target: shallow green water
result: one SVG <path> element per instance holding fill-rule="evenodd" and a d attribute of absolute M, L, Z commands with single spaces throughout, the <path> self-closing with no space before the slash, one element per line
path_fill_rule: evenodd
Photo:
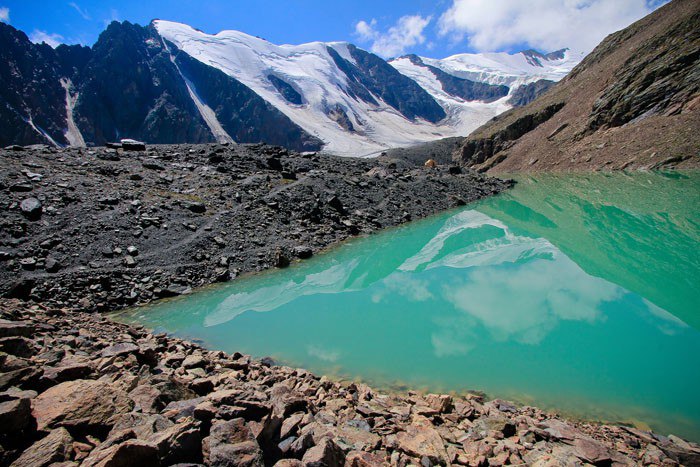
<path fill-rule="evenodd" d="M 698 441 L 700 437 L 700 209 L 700 173 L 674 174 L 639 173 L 521 177 L 514 190 L 458 210 L 350 243 L 288 269 L 240 279 L 229 284 L 122 314 L 117 319 L 139 323 L 183 337 L 200 339 L 210 348 L 266 356 L 316 372 L 365 380 L 382 387 L 402 386 L 437 391 L 481 390 L 493 397 L 502 397 L 589 418 L 648 425 L 662 433 L 673 433 Z"/>

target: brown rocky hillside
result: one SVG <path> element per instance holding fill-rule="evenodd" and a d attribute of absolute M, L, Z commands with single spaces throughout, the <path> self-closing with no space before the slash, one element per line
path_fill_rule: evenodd
<path fill-rule="evenodd" d="M 542 96 L 525 107 L 513 109 L 491 120 L 471 134 L 453 156 L 460 163 L 493 173 L 605 169 L 677 167 L 682 168 L 700 167 L 700 2 L 696 0 L 675 0 L 625 29 L 610 35 L 563 80 Z"/>

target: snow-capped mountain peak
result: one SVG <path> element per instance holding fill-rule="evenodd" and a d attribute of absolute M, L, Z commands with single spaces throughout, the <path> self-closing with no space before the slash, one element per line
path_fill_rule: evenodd
<path fill-rule="evenodd" d="M 524 105 L 565 75 L 581 58 L 567 50 L 544 54 L 532 50 L 516 54 L 461 54 L 439 60 L 412 55 L 388 61 L 346 42 L 313 42 L 296 45 L 279 45 L 239 31 L 223 31 L 211 35 L 181 23 L 155 19 L 150 26 L 112 21 L 93 47 L 61 46 L 52 52 L 34 44 L 10 25 L 0 24 L 0 48 L 4 61 L 20 71 L 0 94 L 9 104 L 0 109 L 3 120 L 10 122 L 0 138 L 5 143 L 47 142 L 56 145 L 100 144 L 125 137 L 156 143 L 211 142 L 267 142 L 302 151 L 323 150 L 343 155 L 372 155 L 389 148 L 454 136 L 464 136 L 491 118 L 515 105 Z M 23 89 L 34 83 L 50 83 L 42 105 L 26 99 Z M 18 65 L 31 61 L 30 67 Z"/>
<path fill-rule="evenodd" d="M 390 67 L 381 59 L 346 42 L 314 42 L 297 45 L 276 45 L 262 39 L 237 31 L 224 31 L 210 35 L 183 24 L 157 20 L 154 25 L 160 35 L 167 41 L 196 60 L 220 70 L 247 86 L 309 133 L 326 142 L 325 150 L 341 154 L 370 154 L 391 147 L 411 144 L 440 137 L 464 135 L 492 117 L 510 107 L 505 97 L 512 92 L 512 87 L 544 79 L 555 81 L 561 78 L 573 64 L 569 53 L 562 51 L 547 55 L 523 54 L 461 54 L 442 60 L 403 57 L 389 62 Z M 452 95 L 444 90 L 446 81 L 451 81 L 454 87 L 478 88 L 475 93 Z M 436 83 L 435 72 L 444 74 Z"/>

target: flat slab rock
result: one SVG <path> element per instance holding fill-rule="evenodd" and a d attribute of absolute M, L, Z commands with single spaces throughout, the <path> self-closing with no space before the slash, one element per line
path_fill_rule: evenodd
<path fill-rule="evenodd" d="M 110 428 L 119 413 L 129 412 L 133 406 L 133 402 L 126 393 L 107 383 L 93 380 L 75 380 L 59 384 L 45 391 L 35 398 L 32 405 L 32 412 L 37 422 L 38 429 L 43 430 L 60 427 L 79 428 L 87 430 L 94 429 L 98 430 Z"/>

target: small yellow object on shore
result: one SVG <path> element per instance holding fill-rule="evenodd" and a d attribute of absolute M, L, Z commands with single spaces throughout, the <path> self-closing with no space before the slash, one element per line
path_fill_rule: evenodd
<path fill-rule="evenodd" d="M 428 168 L 433 168 L 437 166 L 437 165 L 436 161 L 432 159 L 428 159 L 425 163 L 424 166 Z"/>

